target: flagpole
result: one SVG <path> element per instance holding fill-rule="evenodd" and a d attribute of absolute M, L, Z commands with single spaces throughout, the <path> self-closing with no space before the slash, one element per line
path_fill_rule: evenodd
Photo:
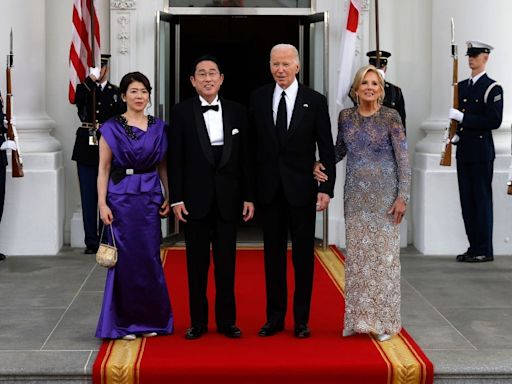
<path fill-rule="evenodd" d="M 95 25 L 94 21 L 95 17 L 95 13 L 94 0 L 90 0 L 90 5 L 91 27 L 91 49 L 92 63 L 92 67 L 96 67 L 95 54 Z M 96 87 L 93 87 L 92 94 L 92 127 L 93 139 L 95 145 L 96 143 L 96 128 L 97 130 L 96 123 Z M 101 68 L 100 70 L 100 76 L 101 74 Z"/>
<path fill-rule="evenodd" d="M 377 68 L 381 68 L 381 60 L 380 47 L 379 26 L 379 7 L 378 0 L 375 0 L 375 15 L 376 35 L 376 66 Z"/>

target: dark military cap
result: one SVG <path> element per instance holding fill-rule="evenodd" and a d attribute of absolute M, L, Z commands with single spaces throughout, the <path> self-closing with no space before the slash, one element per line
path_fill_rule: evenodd
<path fill-rule="evenodd" d="M 387 59 L 391 56 L 390 52 L 380 50 L 380 65 L 382 66 L 386 66 L 387 64 Z M 376 66 L 377 60 L 377 52 L 378 51 L 374 50 L 366 53 L 366 54 L 369 58 L 369 64 Z"/>
<path fill-rule="evenodd" d="M 103 66 L 108 65 L 108 62 L 111 56 L 110 54 L 101 54 L 101 66 Z"/>
<path fill-rule="evenodd" d="M 481 53 L 490 53 L 492 49 L 495 49 L 493 47 L 485 43 L 484 43 L 477 41 L 468 41 L 466 43 L 467 45 L 467 49 L 466 56 L 470 56 L 470 57 L 479 55 Z"/>

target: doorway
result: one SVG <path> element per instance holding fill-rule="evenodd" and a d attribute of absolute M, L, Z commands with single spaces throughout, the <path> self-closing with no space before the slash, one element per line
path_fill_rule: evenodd
<path fill-rule="evenodd" d="M 155 101 L 157 116 L 168 121 L 171 107 L 176 103 L 196 95 L 189 79 L 192 70 L 191 65 L 196 58 L 206 54 L 214 56 L 219 60 L 225 78 L 219 95 L 247 106 L 252 91 L 258 87 L 273 81 L 269 67 L 269 55 L 271 47 L 280 43 L 290 43 L 298 48 L 301 62 L 300 82 L 326 95 L 328 79 L 326 66 L 328 54 L 327 42 L 328 14 L 323 13 L 308 15 L 287 14 L 290 10 L 285 10 L 280 14 L 254 14 L 249 8 L 232 10 L 227 14 L 204 14 L 205 9 L 196 9 L 193 14 L 174 14 L 160 11 L 157 15 L 157 23 Z M 255 219 L 241 225 L 239 236 L 242 242 L 260 242 L 262 237 L 257 213 Z M 171 234 L 179 234 L 179 224 L 175 220 L 170 226 Z M 278 13 L 279 9 L 272 11 Z"/>
<path fill-rule="evenodd" d="M 250 93 L 258 87 L 273 80 L 269 70 L 269 52 L 271 47 L 278 43 L 285 42 L 298 46 L 299 40 L 298 32 L 299 26 L 297 17 L 269 16 L 258 16 L 254 17 L 242 16 L 181 16 L 180 21 L 180 38 L 182 42 L 180 53 L 180 99 L 185 99 L 193 96 L 195 91 L 190 84 L 189 77 L 191 70 L 190 65 L 197 57 L 207 54 L 214 56 L 220 61 L 225 77 L 220 93 L 226 98 L 237 101 L 244 105 L 248 105 Z"/>

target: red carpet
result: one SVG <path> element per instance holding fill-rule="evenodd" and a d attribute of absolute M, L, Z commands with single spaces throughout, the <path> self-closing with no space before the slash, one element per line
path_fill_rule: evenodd
<path fill-rule="evenodd" d="M 312 330 L 312 338 L 300 340 L 293 337 L 293 325 L 290 290 L 289 309 L 285 331 L 269 338 L 258 337 L 256 333 L 265 321 L 265 295 L 262 251 L 245 249 L 238 250 L 236 282 L 238 325 L 244 334 L 241 339 L 233 340 L 216 333 L 213 310 L 213 275 L 210 280 L 210 332 L 197 340 L 185 340 L 183 335 L 189 325 L 185 254 L 184 250 L 171 249 L 166 252 L 165 271 L 175 318 L 175 335 L 128 341 L 104 342 L 93 367 L 93 382 L 98 383 L 261 383 L 267 384 L 288 382 L 297 383 L 431 383 L 433 374 L 431 364 L 407 333 L 403 331 L 389 342 L 379 343 L 365 334 L 346 338 L 340 337 L 344 306 L 342 291 L 343 285 L 343 271 L 340 254 L 330 251 L 317 253 L 315 277 L 310 326 Z M 293 287 L 290 264 L 289 286 Z"/>

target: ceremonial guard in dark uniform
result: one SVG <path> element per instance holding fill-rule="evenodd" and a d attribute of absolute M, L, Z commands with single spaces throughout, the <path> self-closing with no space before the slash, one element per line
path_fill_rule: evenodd
<path fill-rule="evenodd" d="M 472 76 L 458 83 L 459 99 L 459 109 L 450 108 L 449 113 L 449 118 L 458 121 L 457 134 L 452 141 L 457 145 L 456 155 L 459 190 L 462 212 L 466 232 L 469 242 L 469 247 L 465 253 L 457 256 L 456 260 L 464 262 L 484 262 L 493 260 L 493 246 L 492 241 L 493 217 L 492 183 L 495 152 L 492 130 L 499 128 L 502 122 L 503 102 L 503 89 L 497 82 L 487 76 L 485 69 L 488 58 L 493 47 L 483 43 L 469 40 L 467 54 Z"/>
<path fill-rule="evenodd" d="M 107 81 L 108 75 L 108 61 L 110 55 L 101 54 L 101 68 L 90 68 L 90 74 L 82 84 L 77 85 L 75 102 L 82 125 L 76 130 L 76 138 L 72 156 L 72 160 L 76 160 L 80 187 L 82 211 L 85 236 L 86 254 L 96 253 L 99 244 L 98 227 L 101 225 L 98 220 L 97 206 L 98 202 L 97 189 L 97 183 L 99 156 L 98 144 L 99 136 L 97 129 L 103 122 L 116 115 L 123 113 L 125 108 L 118 91 L 118 87 Z M 96 129 L 93 124 L 93 93 L 94 89 L 96 94 Z"/>
<path fill-rule="evenodd" d="M 402 123 L 405 129 L 406 125 L 406 119 L 405 104 L 403 94 L 401 88 L 385 80 L 385 96 L 383 101 L 383 105 L 388 107 L 397 110 L 401 118 Z M 383 70 L 383 76 L 385 79 L 385 73 L 387 69 L 387 65 L 388 59 L 391 55 L 390 52 L 380 50 L 380 65 L 379 69 Z M 366 53 L 369 58 L 369 64 L 377 66 L 377 51 L 374 50 Z"/>
<path fill-rule="evenodd" d="M 5 194 L 6 175 L 7 157 L 5 150 L 1 150 L 0 153 L 0 221 L 1 221 L 3 213 Z M 6 140 L 7 129 L 4 125 L 3 100 L 0 93 L 0 145 L 2 145 Z M 2 253 L 0 253 L 0 261 L 5 260 L 6 256 Z"/>

